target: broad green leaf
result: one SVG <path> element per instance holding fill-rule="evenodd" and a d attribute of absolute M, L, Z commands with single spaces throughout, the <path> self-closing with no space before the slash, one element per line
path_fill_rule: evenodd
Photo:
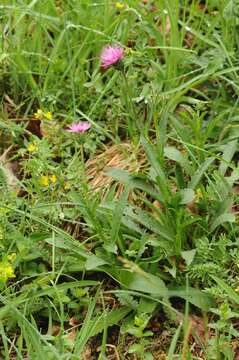
<path fill-rule="evenodd" d="M 110 241 L 105 241 L 103 245 L 104 249 L 109 252 L 115 254 L 117 254 L 117 245 L 114 243 Z"/>
<path fill-rule="evenodd" d="M 139 268 L 138 268 L 137 272 L 132 272 L 126 269 L 120 269 L 118 273 L 118 278 L 121 283 L 128 289 L 144 292 L 162 297 L 166 297 L 167 295 L 167 289 L 163 281 L 163 280 L 158 277 L 146 272 Z"/>
<path fill-rule="evenodd" d="M 188 267 L 193 261 L 196 253 L 196 249 L 191 249 L 193 250 L 183 251 L 182 250 L 181 254 L 182 257 L 185 261 Z"/>
<path fill-rule="evenodd" d="M 140 313 L 145 313 L 152 314 L 155 309 L 157 305 L 158 304 L 154 301 L 148 299 L 142 298 L 141 297 L 139 303 L 137 307 L 137 311 Z"/>
<path fill-rule="evenodd" d="M 78 272 L 83 272 L 85 269 L 85 260 L 80 260 L 78 259 L 74 261 L 68 261 L 64 267 L 64 272 L 67 273 Z"/>
<path fill-rule="evenodd" d="M 123 318 L 127 316 L 131 309 L 127 307 L 123 307 L 118 309 L 114 309 L 105 314 L 102 314 L 102 316 L 95 318 L 94 318 L 90 321 L 90 325 L 92 325 L 92 328 L 91 337 L 96 335 L 102 332 L 103 331 L 105 326 L 108 327 L 118 324 Z"/>
<path fill-rule="evenodd" d="M 53 240 L 53 237 L 49 238 L 46 238 L 45 241 L 47 243 L 58 248 L 65 249 L 66 249 L 70 250 L 71 248 L 69 244 L 66 239 L 56 236 Z"/>
<path fill-rule="evenodd" d="M 172 232 L 172 229 L 168 228 L 165 224 L 161 224 L 159 220 L 157 220 L 147 212 L 139 208 L 135 208 L 129 207 L 126 210 L 125 215 L 134 220 L 138 223 L 145 226 L 146 228 L 155 233 L 170 241 L 174 242 L 174 236 Z"/>
<path fill-rule="evenodd" d="M 165 148 L 164 151 L 165 156 L 181 165 L 181 166 L 188 174 L 192 174 L 192 169 L 190 164 L 186 156 L 182 154 L 179 150 L 174 147 L 170 146 Z"/>
<path fill-rule="evenodd" d="M 101 258 L 89 253 L 90 254 L 84 257 L 86 257 L 86 261 L 84 266 L 86 270 L 91 270 L 95 269 L 99 266 L 107 264 L 107 263 L 108 262 Z M 53 239 L 54 238 L 46 238 L 45 241 L 53 246 L 54 246 L 58 248 L 70 250 L 73 250 L 73 246 L 68 244 L 70 243 L 66 241 L 67 240 L 58 236 L 57 236 Z M 79 261 L 79 268 L 83 267 L 82 266 L 82 261 Z M 72 267 L 74 268 L 72 269 L 77 268 L 76 265 Z"/>
<path fill-rule="evenodd" d="M 160 200 L 162 197 L 160 193 L 156 190 L 154 186 L 145 180 L 138 177 L 133 177 L 133 179 L 131 181 L 131 186 L 134 188 L 140 189 L 141 190 L 152 196 L 155 200 L 156 199 Z"/>
<path fill-rule="evenodd" d="M 85 265 L 85 269 L 89 271 L 90 270 L 96 269 L 98 267 L 102 265 L 108 264 L 107 263 L 107 261 L 101 258 L 94 255 L 90 255 L 87 259 Z"/>
<path fill-rule="evenodd" d="M 210 275 L 216 283 L 220 286 L 222 290 L 226 292 L 230 299 L 235 302 L 235 303 L 239 305 L 239 294 L 233 289 L 223 280 L 214 275 Z"/>
<path fill-rule="evenodd" d="M 195 194 L 193 189 L 187 188 L 186 189 L 182 189 L 180 192 L 181 198 L 180 204 L 184 205 L 192 202 L 194 199 Z"/>
<path fill-rule="evenodd" d="M 109 168 L 105 173 L 106 175 L 111 177 L 126 185 L 128 185 L 132 188 L 136 188 L 141 190 L 145 192 L 154 197 L 154 198 L 159 200 L 161 198 L 159 193 L 151 183 L 145 179 L 141 178 L 138 176 L 131 175 L 126 171 L 121 169 L 115 168 Z"/>
<path fill-rule="evenodd" d="M 122 224 L 132 231 L 139 233 L 137 234 L 142 234 L 142 228 L 132 220 L 128 217 L 130 216 L 124 216 L 122 219 Z"/>
<path fill-rule="evenodd" d="M 117 168 L 110 168 L 105 171 L 105 175 L 106 175 L 113 178 L 126 185 L 129 185 L 131 182 L 131 176 L 127 171 Z"/>
<path fill-rule="evenodd" d="M 182 298 L 192 304 L 204 311 L 209 311 L 213 304 L 213 300 L 211 295 L 204 293 L 200 290 L 190 287 L 186 289 L 186 287 L 180 287 L 176 288 L 169 288 L 168 292 L 168 296 L 171 297 L 177 297 Z"/>
<path fill-rule="evenodd" d="M 224 223 L 229 222 L 235 222 L 236 218 L 235 220 L 235 215 L 231 213 L 225 213 L 221 215 L 216 218 L 213 222 L 210 227 L 210 230 L 211 232 L 215 230 L 216 228 Z"/>

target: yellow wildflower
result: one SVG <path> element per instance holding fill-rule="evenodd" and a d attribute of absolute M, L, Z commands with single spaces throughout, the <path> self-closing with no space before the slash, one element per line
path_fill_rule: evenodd
<path fill-rule="evenodd" d="M 71 188 L 71 186 L 69 182 L 65 182 L 64 185 L 64 189 L 67 190 Z"/>
<path fill-rule="evenodd" d="M 57 181 L 57 179 L 56 175 L 52 175 L 50 176 L 50 180 L 54 185 Z"/>
<path fill-rule="evenodd" d="M 11 253 L 13 254 L 9 254 L 7 257 L 7 258 L 10 262 L 14 261 L 16 257 L 16 253 Z"/>
<path fill-rule="evenodd" d="M 52 116 L 52 112 L 49 112 L 45 113 L 45 116 L 47 120 L 52 120 L 53 114 Z"/>
<path fill-rule="evenodd" d="M 10 263 L 6 262 L 1 262 L 0 265 L 0 281 L 2 282 L 6 282 L 9 278 L 13 278 L 15 277 L 14 270 Z"/>
<path fill-rule="evenodd" d="M 31 153 L 32 153 L 38 150 L 37 146 L 35 145 L 33 144 L 35 143 L 30 143 L 27 148 L 28 152 Z"/>
<path fill-rule="evenodd" d="M 45 187 L 47 187 L 49 184 L 49 180 L 48 176 L 44 175 L 42 176 L 41 176 L 40 180 L 40 184 Z"/>
<path fill-rule="evenodd" d="M 124 4 L 120 2 L 116 2 L 115 7 L 120 10 L 124 8 L 125 5 Z"/>
<path fill-rule="evenodd" d="M 136 52 L 131 48 L 130 49 L 129 47 L 125 49 L 125 54 L 127 55 L 131 55 Z"/>
<path fill-rule="evenodd" d="M 9 264 L 10 265 L 6 265 L 5 268 L 5 273 L 8 278 L 15 277 L 14 271 L 13 267 Z"/>
<path fill-rule="evenodd" d="M 40 109 L 39 108 L 35 114 L 34 112 L 34 115 L 35 119 L 40 120 L 42 119 L 44 114 L 42 110 Z"/>
<path fill-rule="evenodd" d="M 196 191 L 196 195 L 195 200 L 196 202 L 200 202 L 198 201 L 203 198 L 203 195 L 201 189 L 197 189 Z"/>

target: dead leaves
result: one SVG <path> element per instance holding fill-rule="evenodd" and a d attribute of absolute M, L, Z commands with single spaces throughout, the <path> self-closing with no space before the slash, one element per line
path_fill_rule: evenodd
<path fill-rule="evenodd" d="M 110 147 L 104 152 L 99 154 L 93 159 L 86 161 L 86 174 L 89 180 L 90 184 L 95 191 L 101 191 L 104 195 L 108 190 L 112 185 L 114 180 L 110 177 L 105 175 L 107 168 L 117 168 L 128 171 L 130 173 L 136 173 L 145 166 L 146 162 L 146 158 L 145 153 L 141 150 L 137 152 L 137 157 L 132 144 L 128 143 L 123 143 L 119 145 L 114 145 Z M 120 184 L 118 184 L 118 188 L 117 195 L 118 195 L 122 192 L 123 186 Z"/>
<path fill-rule="evenodd" d="M 18 179 L 16 175 L 18 167 L 18 163 L 16 162 L 10 162 L 7 160 L 7 156 L 10 152 L 12 150 L 12 146 L 9 147 L 9 148 L 5 150 L 3 154 L 0 157 L 0 168 L 3 174 L 4 180 L 6 184 L 6 186 L 17 194 L 20 192 L 20 184 Z"/>

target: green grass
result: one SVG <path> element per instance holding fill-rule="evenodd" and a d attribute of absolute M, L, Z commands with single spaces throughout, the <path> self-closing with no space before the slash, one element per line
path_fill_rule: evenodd
<path fill-rule="evenodd" d="M 192 0 L 148 1 L 127 0 L 120 6 L 116 1 L 100 0 L 95 1 L 3 0 L 0 6 L 1 27 L 0 76 L 1 103 L 0 108 L 0 304 L 0 357 L 4 359 L 105 359 L 111 356 L 117 359 L 234 359 L 239 350 L 237 325 L 239 296 L 238 269 L 238 177 L 238 101 L 239 79 L 238 46 L 239 4 L 237 0 L 205 1 Z M 103 73 L 100 68 L 100 53 L 107 44 L 116 44 L 124 48 L 124 70 L 113 66 Z M 83 134 L 71 134 L 65 130 L 72 122 L 89 121 L 92 128 Z M 33 117 L 39 108 L 46 114 L 38 121 Z M 53 119 L 47 119 L 47 112 L 52 112 Z"/>

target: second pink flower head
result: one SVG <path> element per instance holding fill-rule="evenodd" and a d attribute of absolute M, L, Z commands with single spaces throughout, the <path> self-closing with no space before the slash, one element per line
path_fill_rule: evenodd
<path fill-rule="evenodd" d="M 104 69 L 106 69 L 112 65 L 116 64 L 116 63 L 122 59 L 124 55 L 124 51 L 123 48 L 115 46 L 108 46 L 103 49 L 103 50 L 100 57 L 101 63 L 101 67 Z"/>
<path fill-rule="evenodd" d="M 91 126 L 92 125 L 88 122 L 84 121 L 83 122 L 75 123 L 68 127 L 70 128 L 66 129 L 68 132 L 77 133 L 83 133 L 88 130 Z"/>

